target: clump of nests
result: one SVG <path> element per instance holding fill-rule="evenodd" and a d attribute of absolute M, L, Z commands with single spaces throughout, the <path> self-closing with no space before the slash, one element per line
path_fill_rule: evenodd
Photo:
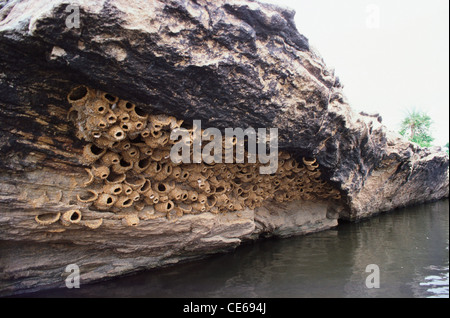
<path fill-rule="evenodd" d="M 78 201 L 92 205 L 96 210 L 116 212 L 149 210 L 164 213 L 175 213 L 179 216 L 188 213 L 241 211 L 246 208 L 253 209 L 261 206 L 264 201 L 273 200 L 280 202 L 299 200 L 340 199 L 339 191 L 320 178 L 319 164 L 315 160 L 303 158 L 301 164 L 285 152 L 279 152 L 278 169 L 275 174 L 263 175 L 259 173 L 260 163 L 227 164 L 229 163 L 195 164 L 173 163 L 170 158 L 170 149 L 177 141 L 169 139 L 172 130 L 181 127 L 183 121 L 171 116 L 146 114 L 132 103 L 107 93 L 84 86 L 78 86 L 69 93 L 68 100 L 72 105 L 68 116 L 77 126 L 77 137 L 87 142 L 83 150 L 83 160 L 87 165 L 88 181 L 84 184 L 85 193 L 78 196 Z M 191 138 L 194 130 L 190 130 Z"/>

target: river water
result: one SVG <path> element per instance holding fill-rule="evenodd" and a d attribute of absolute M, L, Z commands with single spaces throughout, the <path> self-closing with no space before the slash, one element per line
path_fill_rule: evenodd
<path fill-rule="evenodd" d="M 405 208 L 382 214 L 358 223 L 342 223 L 335 229 L 309 235 L 284 239 L 267 239 L 239 247 L 234 252 L 214 256 L 198 261 L 175 265 L 164 269 L 154 270 L 97 284 L 81 285 L 81 289 L 68 289 L 48 291 L 32 294 L 41 297 L 197 297 L 391 297 L 449 297 L 449 200 Z M 371 263 L 376 266 L 366 269 Z M 372 285 L 377 282 L 377 272 L 379 285 Z"/>

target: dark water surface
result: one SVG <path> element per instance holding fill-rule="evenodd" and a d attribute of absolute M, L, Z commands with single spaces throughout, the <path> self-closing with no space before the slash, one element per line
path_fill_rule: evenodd
<path fill-rule="evenodd" d="M 380 215 L 358 223 L 342 223 L 335 229 L 310 235 L 285 239 L 270 239 L 239 247 L 232 253 L 213 256 L 204 260 L 175 265 L 164 269 L 150 271 L 131 276 L 91 285 L 81 285 L 80 289 L 63 289 L 36 293 L 31 296 L 48 297 L 231 297 L 449 297 L 449 200 L 411 207 Z M 368 264 L 376 264 L 379 269 L 379 288 L 366 288 L 366 279 L 373 273 L 365 271 Z"/>

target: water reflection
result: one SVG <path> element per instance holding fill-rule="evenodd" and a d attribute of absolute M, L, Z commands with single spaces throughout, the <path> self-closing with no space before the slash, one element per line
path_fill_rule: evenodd
<path fill-rule="evenodd" d="M 433 203 L 404 209 L 381 215 L 356 224 L 342 224 L 336 229 L 301 237 L 276 240 L 267 240 L 240 247 L 233 253 L 217 255 L 205 260 L 182 264 L 159 270 L 150 271 L 136 275 L 98 284 L 80 286 L 79 290 L 58 290 L 43 292 L 33 295 L 43 297 L 72 297 L 197 297 L 449 297 L 449 259 L 448 255 L 449 239 L 449 209 L 448 200 Z M 380 289 L 367 289 L 365 282 L 368 275 L 365 271 L 367 264 L 377 264 L 380 269 Z"/>
<path fill-rule="evenodd" d="M 444 267 L 436 266 L 430 266 L 425 268 L 425 270 L 429 270 L 432 274 L 423 278 L 423 282 L 418 283 L 422 287 L 427 287 L 426 292 L 429 293 L 428 297 L 439 298 L 448 297 L 449 293 L 449 266 Z"/>

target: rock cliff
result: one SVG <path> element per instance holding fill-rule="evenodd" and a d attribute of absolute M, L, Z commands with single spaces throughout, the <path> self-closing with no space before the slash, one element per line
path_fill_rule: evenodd
<path fill-rule="evenodd" d="M 74 1 L 12 0 L 0 3 L 0 295 L 64 286 L 67 265 L 76 264 L 80 267 L 82 284 L 196 258 L 234 248 L 243 242 L 266 236 L 284 236 L 304 234 L 335 227 L 338 219 L 354 220 L 399 207 L 449 197 L 448 155 L 436 149 L 420 148 L 386 129 L 377 117 L 355 113 L 348 105 L 338 78 L 294 26 L 294 11 L 254 1 L 164 1 L 116 0 Z M 91 167 L 83 158 L 88 140 L 83 137 L 71 114 L 70 92 L 81 85 L 130 102 L 146 116 L 159 114 L 189 123 L 201 119 L 202 128 L 216 127 L 221 130 L 231 127 L 278 128 L 280 150 L 301 165 L 306 158 L 315 158 L 317 165 L 314 181 L 328 186 L 338 193 L 334 198 L 319 196 L 311 187 L 309 196 L 293 196 L 288 200 L 278 200 L 269 194 L 262 204 L 245 203 L 236 211 L 216 211 L 209 209 L 193 213 L 157 213 L 143 205 L 134 205 L 135 213 L 87 205 L 83 196 Z M 108 106 L 117 115 L 113 100 Z"/>

